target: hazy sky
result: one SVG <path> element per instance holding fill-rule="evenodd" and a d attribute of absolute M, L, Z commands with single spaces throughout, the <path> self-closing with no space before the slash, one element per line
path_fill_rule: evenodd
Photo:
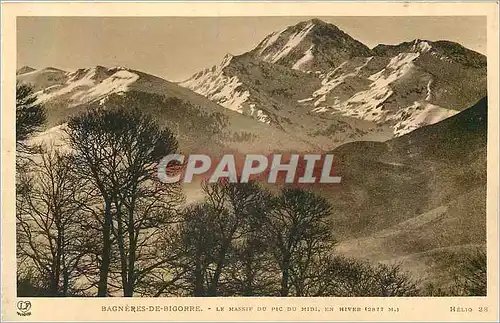
<path fill-rule="evenodd" d="M 18 67 L 27 65 L 38 68 L 50 66 L 68 70 L 73 70 L 97 65 L 110 66 L 120 65 L 150 73 L 171 80 L 179 81 L 184 79 L 203 68 L 219 63 L 227 52 L 235 55 L 243 53 L 253 48 L 267 35 L 272 32 L 311 18 L 306 17 L 119 17 L 20 17 L 17 21 L 17 60 Z M 484 54 L 486 50 L 486 19 L 482 17 L 453 17 L 318 17 L 323 20 L 335 24 L 342 30 L 371 48 L 379 43 L 394 44 L 419 38 L 429 40 L 449 40 L 458 42 L 467 47 Z"/>

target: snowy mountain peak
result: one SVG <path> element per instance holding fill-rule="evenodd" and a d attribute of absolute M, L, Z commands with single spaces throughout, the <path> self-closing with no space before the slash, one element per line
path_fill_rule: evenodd
<path fill-rule="evenodd" d="M 295 135 L 312 137 L 314 141 L 322 141 L 316 136 L 325 136 L 323 143 L 328 146 L 344 140 L 354 140 L 374 135 L 381 140 L 405 134 L 425 125 L 431 124 L 449 117 L 484 95 L 486 87 L 486 58 L 454 42 L 417 39 L 395 45 L 378 45 L 372 50 L 350 36 L 334 25 L 317 19 L 310 19 L 269 34 L 251 51 L 235 57 L 227 56 L 218 64 L 199 72 L 180 84 L 224 107 L 252 117 L 262 122 L 288 130 Z M 310 130 L 307 125 L 313 125 L 315 131 Z"/>
<path fill-rule="evenodd" d="M 421 52 L 421 53 L 429 51 L 432 47 L 429 43 L 428 41 L 417 39 L 415 39 L 412 47 L 412 51 L 417 52 Z"/>
<path fill-rule="evenodd" d="M 231 54 L 227 53 L 224 57 L 220 65 L 222 68 L 227 66 L 230 63 L 234 56 Z"/>
<path fill-rule="evenodd" d="M 18 75 L 18 80 L 23 83 L 35 85 L 34 88 L 38 98 L 38 102 L 46 102 L 56 98 L 65 101 L 70 106 L 72 106 L 101 99 L 109 94 L 125 92 L 134 83 L 140 78 L 139 73 L 125 68 L 109 68 L 102 66 L 96 66 L 89 68 L 82 68 L 72 72 L 68 72 L 55 68 L 46 68 Z"/>
<path fill-rule="evenodd" d="M 476 68 L 482 68 L 486 66 L 486 57 L 455 42 L 447 41 L 443 40 L 435 41 L 416 39 L 409 42 L 405 42 L 395 45 L 380 44 L 373 48 L 373 52 L 378 56 L 393 57 L 402 53 L 419 53 L 423 55 L 430 55 L 441 61 L 449 63 L 457 63 L 464 66 Z"/>
<path fill-rule="evenodd" d="M 250 53 L 254 58 L 268 62 L 278 64 L 302 71 L 313 71 L 320 70 L 324 71 L 354 56 L 361 56 L 366 57 L 371 56 L 371 52 L 369 48 L 351 37 L 334 25 L 317 19 L 310 19 L 288 27 L 280 31 L 276 31 L 270 34 L 261 41 Z"/>
<path fill-rule="evenodd" d="M 113 72 L 113 70 L 99 65 L 91 68 L 83 68 L 69 74 L 70 80 L 68 81 L 76 81 L 84 79 L 92 80 L 97 81 L 101 81 L 106 78 L 110 76 Z"/>
<path fill-rule="evenodd" d="M 273 33 L 267 37 L 257 47 L 258 52 L 261 59 L 267 62 L 275 63 L 287 55 L 296 47 L 300 44 L 315 25 L 311 21 L 306 23 L 302 23 L 292 27 L 290 27 L 281 32 Z M 275 44 L 278 40 L 281 44 Z"/>
<path fill-rule="evenodd" d="M 16 71 L 16 75 L 19 75 L 29 73 L 35 71 L 36 71 L 36 69 L 29 66 L 24 66 L 20 68 Z"/>
<path fill-rule="evenodd" d="M 129 69 L 123 66 L 118 65 L 116 66 L 115 66 L 109 69 L 116 70 L 125 70 Z"/>

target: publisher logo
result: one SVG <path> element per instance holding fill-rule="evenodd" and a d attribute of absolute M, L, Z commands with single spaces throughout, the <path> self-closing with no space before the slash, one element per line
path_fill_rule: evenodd
<path fill-rule="evenodd" d="M 31 315 L 30 308 L 31 310 L 31 302 L 29 301 L 18 301 L 17 304 L 17 314 L 21 316 L 27 316 Z"/>

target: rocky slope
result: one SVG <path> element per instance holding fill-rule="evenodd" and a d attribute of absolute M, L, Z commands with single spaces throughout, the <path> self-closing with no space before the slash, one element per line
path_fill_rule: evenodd
<path fill-rule="evenodd" d="M 462 261 L 463 254 L 475 246 L 483 246 L 486 242 L 486 201 L 487 99 L 483 98 L 472 107 L 436 124 L 423 127 L 403 136 L 384 142 L 360 142 L 343 145 L 333 152 L 338 160 L 338 173 L 342 175 L 343 186 L 321 191 L 336 205 L 335 226 L 341 241 L 337 250 L 342 253 L 375 261 L 401 262 L 417 276 L 430 279 L 445 285 L 453 278 L 448 272 Z"/>

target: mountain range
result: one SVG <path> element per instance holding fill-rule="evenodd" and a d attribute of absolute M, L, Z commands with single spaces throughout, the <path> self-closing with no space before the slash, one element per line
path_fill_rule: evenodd
<path fill-rule="evenodd" d="M 31 85 L 47 112 L 47 127 L 36 139 L 58 138 L 67 118 L 114 95 L 140 96 L 143 109 L 175 131 L 183 151 L 217 153 L 232 151 L 243 153 L 298 152 L 333 153 L 339 162 L 337 171 L 343 178 L 342 186 L 335 188 L 314 188 L 334 204 L 335 229 L 339 237 L 338 252 L 375 261 L 400 261 L 419 275 L 446 284 L 445 273 L 457 263 L 465 250 L 485 243 L 487 86 L 486 57 L 455 42 L 416 39 L 394 45 L 380 44 L 371 49 L 333 25 L 313 18 L 270 34 L 248 52 L 235 56 L 228 54 L 217 65 L 209 67 L 178 83 L 125 67 L 95 67 L 66 71 L 52 67 L 37 69 L 26 66 L 17 71 L 17 81 Z"/>
<path fill-rule="evenodd" d="M 251 51 L 237 56 L 227 55 L 219 65 L 202 70 L 179 84 L 200 94 L 225 107 L 296 134 L 305 141 L 313 141 L 326 151 L 348 141 L 372 139 L 380 140 L 402 135 L 422 126 L 440 121 L 470 106 L 486 95 L 486 57 L 455 43 L 447 41 L 428 41 L 418 39 L 396 45 L 379 45 L 371 49 L 351 37 L 333 25 L 313 18 L 269 35 Z"/>

